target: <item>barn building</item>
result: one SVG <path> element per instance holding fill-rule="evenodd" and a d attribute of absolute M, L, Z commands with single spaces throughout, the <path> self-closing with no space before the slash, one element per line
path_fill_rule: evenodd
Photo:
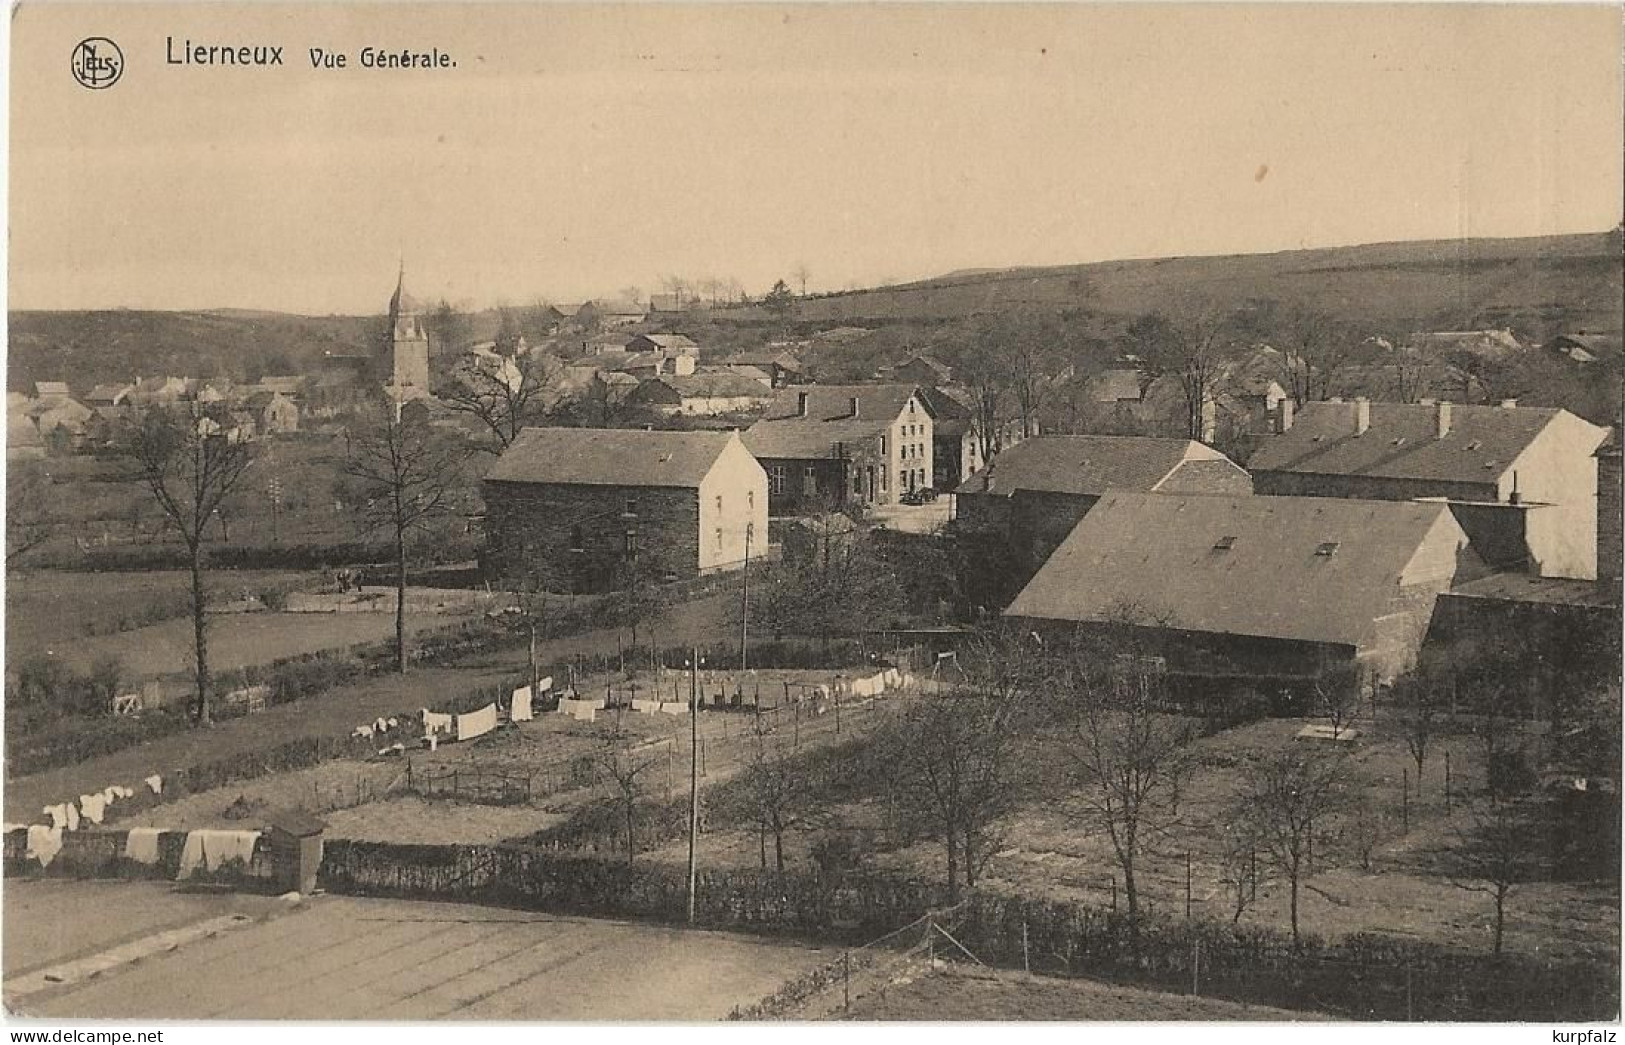
<path fill-rule="evenodd" d="M 767 477 L 735 432 L 693 432 L 539 427 L 524 429 L 487 474 L 483 486 L 486 509 L 486 564 L 488 571 L 503 578 L 534 578 L 553 590 L 602 591 L 624 587 L 634 577 L 658 580 L 685 578 L 744 566 L 749 540 L 752 555 L 764 554 L 767 542 Z"/>

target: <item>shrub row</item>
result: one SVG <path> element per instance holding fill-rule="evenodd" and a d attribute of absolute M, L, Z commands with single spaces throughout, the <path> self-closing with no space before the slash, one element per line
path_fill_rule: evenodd
<path fill-rule="evenodd" d="M 318 569 L 331 566 L 389 563 L 395 558 L 392 545 L 366 542 L 333 542 L 327 543 L 255 544 L 208 544 L 205 558 L 210 569 Z M 144 545 L 117 545 L 84 549 L 67 547 L 37 550 L 28 558 L 30 567 L 96 571 L 144 571 L 190 569 L 189 553 L 180 542 Z M 478 552 L 472 539 L 460 538 L 440 542 L 415 554 L 419 563 L 447 564 L 472 560 Z"/>
<path fill-rule="evenodd" d="M 335 893 L 481 901 L 539 910 L 634 918 L 677 923 L 687 920 L 686 872 L 682 869 L 555 854 L 518 846 L 451 846 L 405 845 L 354 840 L 329 840 L 325 846 L 319 883 Z M 874 938 L 912 920 L 939 902 L 941 888 L 930 883 L 877 876 L 848 876 L 837 880 L 757 871 L 704 871 L 698 877 L 695 922 L 704 927 L 819 936 L 855 942 Z"/>
<path fill-rule="evenodd" d="M 37 860 L 27 858 L 27 829 L 8 830 L 4 837 L 4 871 L 7 877 L 158 879 L 172 881 L 177 878 L 187 838 L 187 831 L 165 831 L 158 833 L 156 862 L 150 864 L 128 859 L 123 855 L 128 831 L 92 828 L 62 834 L 62 847 L 47 866 L 41 867 Z M 196 867 L 187 880 L 255 888 L 274 875 L 268 837 L 262 835 L 256 844 L 252 859 L 246 865 L 241 861 L 231 861 L 213 871 Z"/>
<path fill-rule="evenodd" d="M 1298 946 L 1279 930 L 1143 915 L 1136 930 L 1126 913 L 1087 905 L 1006 899 L 977 893 L 953 911 L 948 922 L 956 939 L 984 962 L 1018 969 L 1026 961 L 1043 970 L 1186 992 L 1195 978 L 1202 995 L 1369 1019 L 1567 1021 L 1614 1018 L 1620 1001 L 1617 963 L 1464 951 L 1418 941 L 1355 935 L 1334 943 L 1306 937 Z M 340 840 L 328 843 L 320 875 L 326 889 L 343 893 L 484 901 L 551 911 L 681 921 L 686 915 L 686 881 L 682 870 L 544 852 L 517 846 L 415 846 Z M 699 875 L 695 919 L 702 926 L 850 941 L 873 939 L 942 906 L 945 897 L 935 884 L 871 875 L 833 875 L 716 870 Z"/>

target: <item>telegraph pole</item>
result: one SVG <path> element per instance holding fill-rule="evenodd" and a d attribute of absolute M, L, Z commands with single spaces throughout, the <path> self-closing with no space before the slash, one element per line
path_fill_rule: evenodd
<path fill-rule="evenodd" d="M 747 522 L 745 533 L 745 550 L 743 584 L 741 628 L 740 669 L 743 674 L 748 670 L 748 660 L 749 584 L 750 550 L 753 531 L 753 522 Z"/>
<path fill-rule="evenodd" d="M 699 812 L 698 793 L 698 736 L 697 719 L 699 707 L 698 694 L 698 646 L 691 648 L 691 695 L 690 706 L 691 732 L 691 764 L 689 824 L 687 895 L 687 920 L 691 924 L 695 921 L 697 875 L 696 854 Z"/>

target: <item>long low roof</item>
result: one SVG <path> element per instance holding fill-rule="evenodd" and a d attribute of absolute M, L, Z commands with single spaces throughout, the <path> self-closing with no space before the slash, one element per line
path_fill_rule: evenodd
<path fill-rule="evenodd" d="M 1270 496 L 1176 495 L 1115 491 L 1106 494 L 1086 515 L 1006 611 L 1007 616 L 1097 623 L 1137 623 L 1181 630 L 1361 646 L 1369 640 L 1376 618 L 1389 613 L 1402 576 L 1425 542 L 1436 536 L 1465 546 L 1465 539 L 1445 504 Z"/>
<path fill-rule="evenodd" d="M 731 432 L 532 427 L 523 429 L 486 476 L 487 480 L 500 482 L 698 488 L 735 435 Z"/>
<path fill-rule="evenodd" d="M 1451 405 L 1447 436 L 1438 437 L 1439 405 L 1370 402 L 1370 428 L 1356 435 L 1356 402 L 1315 402 L 1304 405 L 1289 431 L 1266 438 L 1247 463 L 1250 470 L 1493 484 L 1559 415 L 1584 424 L 1558 408 Z M 1599 445 L 1606 430 L 1598 428 L 1596 441 L 1587 453 Z"/>
<path fill-rule="evenodd" d="M 999 453 L 990 463 L 965 481 L 957 493 L 1007 495 L 1023 490 L 1098 496 L 1110 489 L 1153 490 L 1186 460 L 1231 462 L 1222 453 L 1190 440 L 1136 436 L 1078 435 L 1047 435 L 1032 437 Z"/>

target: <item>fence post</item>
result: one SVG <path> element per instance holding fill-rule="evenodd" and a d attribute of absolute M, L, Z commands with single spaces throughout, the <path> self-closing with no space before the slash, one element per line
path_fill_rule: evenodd
<path fill-rule="evenodd" d="M 1185 919 L 1190 920 L 1192 913 L 1192 860 L 1191 855 L 1188 851 L 1185 855 Z"/>
<path fill-rule="evenodd" d="M 1444 794 L 1447 814 L 1450 811 L 1452 802 L 1452 783 L 1451 760 L 1450 753 L 1447 747 L 1444 753 L 1445 773 L 1445 792 Z"/>
<path fill-rule="evenodd" d="M 1408 955 L 1405 964 L 1405 988 L 1406 1022 L 1414 1022 L 1412 976 L 1412 962 Z"/>
<path fill-rule="evenodd" d="M 1408 766 L 1402 770 L 1402 833 L 1408 833 L 1409 786 Z"/>
<path fill-rule="evenodd" d="M 843 951 L 843 1009 L 850 1009 L 850 951 Z"/>
<path fill-rule="evenodd" d="M 1022 942 L 1024 970 L 1029 976 L 1031 972 L 1030 965 L 1028 922 L 1024 919 L 1022 923 Z"/>
<path fill-rule="evenodd" d="M 1191 992 L 1192 996 L 1199 996 L 1199 980 L 1201 953 L 1200 944 L 1200 937 L 1195 937 L 1193 941 L 1192 962 L 1192 987 Z"/>

